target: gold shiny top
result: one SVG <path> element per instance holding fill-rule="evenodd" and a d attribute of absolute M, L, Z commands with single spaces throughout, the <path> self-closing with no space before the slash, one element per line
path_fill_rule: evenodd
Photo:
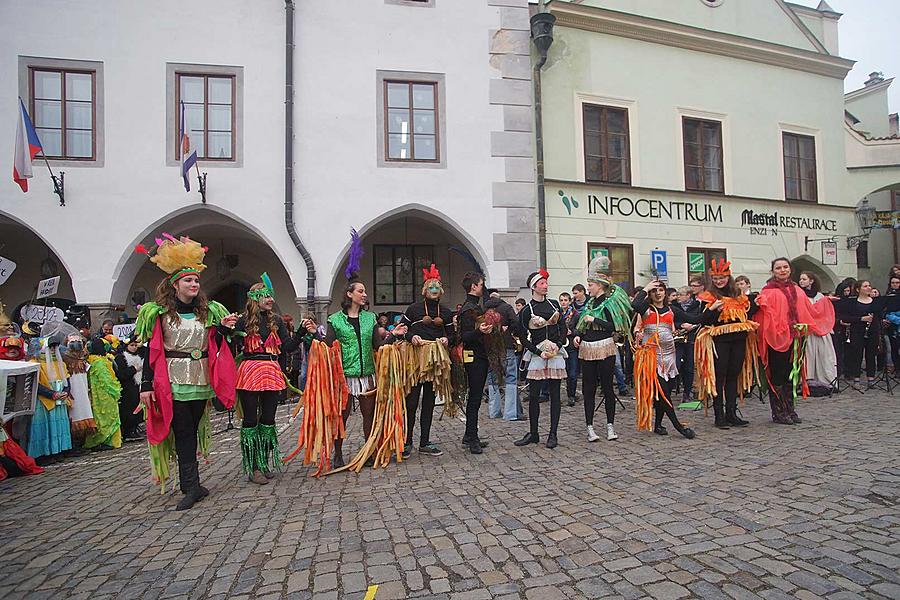
<path fill-rule="evenodd" d="M 163 323 L 164 349 L 190 353 L 194 349 L 208 350 L 208 338 L 206 329 L 198 318 L 181 318 L 177 324 L 172 324 L 167 318 L 163 317 Z M 166 358 L 170 381 L 177 384 L 204 385 L 209 384 L 208 371 L 208 359 L 204 358 L 197 360 L 190 358 Z"/>

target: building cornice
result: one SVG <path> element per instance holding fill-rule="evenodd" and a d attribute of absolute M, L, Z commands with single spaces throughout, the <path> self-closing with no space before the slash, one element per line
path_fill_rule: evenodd
<path fill-rule="evenodd" d="M 682 24 L 599 8 L 554 1 L 550 6 L 551 11 L 557 18 L 556 25 L 616 36 L 706 53 L 713 54 L 807 72 L 843 80 L 854 65 L 854 61 L 821 53 L 694 27 Z"/>
<path fill-rule="evenodd" d="M 887 89 L 891 84 L 895 78 L 889 78 L 875 84 L 869 85 L 847 93 L 844 96 L 845 101 L 849 101 L 854 100 L 872 93 Z"/>

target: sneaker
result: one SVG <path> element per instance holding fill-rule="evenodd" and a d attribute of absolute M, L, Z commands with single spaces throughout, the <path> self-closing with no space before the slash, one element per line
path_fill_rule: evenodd
<path fill-rule="evenodd" d="M 568 406 L 570 407 L 574 407 L 576 403 L 576 399 L 575 396 L 569 396 L 568 399 Z"/>
<path fill-rule="evenodd" d="M 410 458 L 412 450 L 412 444 L 405 444 L 404 447 L 402 454 L 402 458 L 405 460 Z"/>
<path fill-rule="evenodd" d="M 618 439 L 618 435 L 615 433 L 614 428 L 612 423 L 608 423 L 607 426 L 607 440 L 610 441 Z"/>
<path fill-rule="evenodd" d="M 419 454 L 423 454 L 431 456 L 439 456 L 443 454 L 443 451 L 438 448 L 435 444 L 430 443 L 425 446 L 418 449 Z"/>
<path fill-rule="evenodd" d="M 593 442 L 597 441 L 601 438 L 595 431 L 593 425 L 587 425 L 588 442 Z"/>

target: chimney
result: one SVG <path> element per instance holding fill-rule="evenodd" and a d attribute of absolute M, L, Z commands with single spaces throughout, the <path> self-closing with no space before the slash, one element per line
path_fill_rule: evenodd
<path fill-rule="evenodd" d="M 885 78 L 882 72 L 873 72 L 869 74 L 869 79 L 863 85 L 867 87 L 883 82 Z"/>
<path fill-rule="evenodd" d="M 898 113 L 893 113 L 889 115 L 889 130 L 891 136 L 900 136 L 900 122 L 898 122 Z"/>

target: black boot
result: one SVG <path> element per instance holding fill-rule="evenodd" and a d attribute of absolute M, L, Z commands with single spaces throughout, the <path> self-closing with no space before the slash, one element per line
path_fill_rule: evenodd
<path fill-rule="evenodd" d="M 795 409 L 796 403 L 792 396 L 789 400 L 789 415 L 794 424 L 801 424 L 802 420 L 797 414 Z"/>
<path fill-rule="evenodd" d="M 720 397 L 716 397 L 713 402 L 714 411 L 715 417 L 715 427 L 721 429 L 730 429 L 728 422 L 725 417 L 722 403 L 722 399 Z"/>
<path fill-rule="evenodd" d="M 462 447 L 470 447 L 470 440 L 468 435 L 464 435 L 462 439 Z M 476 436 L 475 438 L 476 439 L 481 449 L 488 447 L 488 442 L 480 440 L 480 438 Z"/>
<path fill-rule="evenodd" d="M 550 433 L 547 438 L 546 447 L 549 449 L 557 448 L 558 442 L 556 433 Z"/>
<path fill-rule="evenodd" d="M 192 508 L 194 504 L 201 500 L 203 496 L 200 484 L 198 463 L 196 461 L 185 464 L 179 466 L 179 475 L 181 488 L 185 493 L 183 497 L 177 505 L 175 510 L 182 511 Z"/>
<path fill-rule="evenodd" d="M 525 446 L 531 444 L 535 444 L 539 443 L 539 438 L 538 434 L 530 431 L 522 438 L 514 442 L 514 445 L 520 447 Z"/>
<path fill-rule="evenodd" d="M 773 422 L 777 424 L 793 425 L 794 423 L 790 416 L 789 403 L 788 398 L 792 398 L 792 384 L 787 384 L 780 387 L 777 394 L 772 394 L 769 401 L 773 403 Z M 772 397 L 774 395 L 774 401 Z"/>
<path fill-rule="evenodd" d="M 749 426 L 749 422 L 738 417 L 736 407 L 729 407 L 726 411 L 726 421 L 730 426 L 741 427 Z"/>
<path fill-rule="evenodd" d="M 692 428 L 682 427 L 678 430 L 686 439 L 695 439 L 696 435 Z"/>

